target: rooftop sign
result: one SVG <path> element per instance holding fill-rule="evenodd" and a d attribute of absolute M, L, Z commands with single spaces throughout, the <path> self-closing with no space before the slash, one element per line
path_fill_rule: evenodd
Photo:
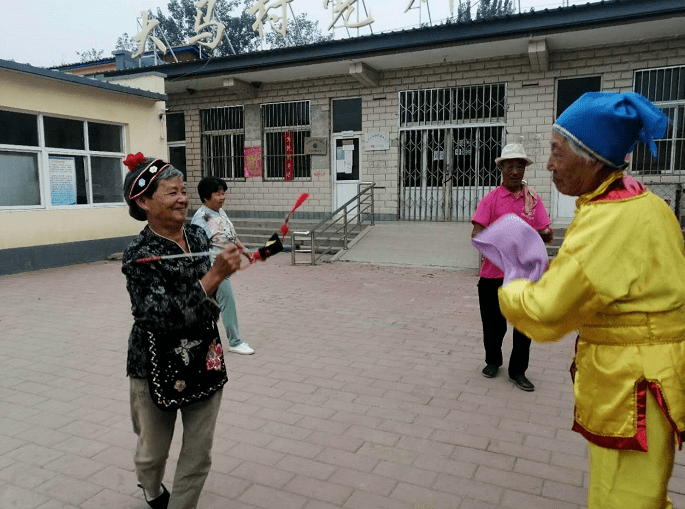
<path fill-rule="evenodd" d="M 255 17 L 255 21 L 252 25 L 253 30 L 258 33 L 260 38 L 264 38 L 264 24 L 267 20 L 274 31 L 285 37 L 287 33 L 288 25 L 287 7 L 296 0 L 255 0 L 253 5 L 246 9 L 247 14 Z M 198 0 L 196 4 L 196 14 L 194 28 L 196 34 L 187 41 L 191 44 L 197 43 L 210 49 L 214 49 L 218 45 L 225 30 L 225 25 L 214 16 L 214 8 L 217 0 Z M 371 25 L 375 20 L 370 10 L 366 14 L 366 19 L 355 21 L 350 19 L 356 8 L 358 0 L 322 0 L 324 9 L 331 7 L 332 20 L 327 30 L 336 29 L 336 24 L 342 17 L 342 25 L 347 28 L 358 28 Z M 153 35 L 154 28 L 159 25 L 159 21 L 149 17 L 149 13 L 145 11 L 141 13 L 142 21 L 142 28 L 132 39 L 138 43 L 138 49 L 132 54 L 132 58 L 139 58 L 145 51 L 146 44 L 149 38 L 161 53 L 165 53 L 167 48 L 161 40 Z M 420 7 L 421 3 L 427 3 L 428 0 L 404 0 L 408 2 L 405 13 L 410 9 Z M 450 13 L 453 14 L 454 0 L 442 0 L 449 1 Z M 418 1 L 418 7 L 414 6 Z"/>

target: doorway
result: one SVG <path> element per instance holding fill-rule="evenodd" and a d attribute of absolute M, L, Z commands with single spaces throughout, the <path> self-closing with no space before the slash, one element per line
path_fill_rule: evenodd
<path fill-rule="evenodd" d="M 332 142 L 331 161 L 333 189 L 333 199 L 332 210 L 336 210 L 358 194 L 358 186 L 362 178 L 361 152 L 362 124 L 362 98 L 332 99 Z"/>
<path fill-rule="evenodd" d="M 355 135 L 351 137 L 340 137 L 334 136 L 333 145 L 335 147 L 332 156 L 332 163 L 335 189 L 333 206 L 334 210 L 340 207 L 358 194 L 358 186 L 361 181 L 360 169 L 360 142 L 361 136 Z"/>

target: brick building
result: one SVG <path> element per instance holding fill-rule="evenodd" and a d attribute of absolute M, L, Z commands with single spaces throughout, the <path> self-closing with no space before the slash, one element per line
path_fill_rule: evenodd
<path fill-rule="evenodd" d="M 185 158 L 193 209 L 200 205 L 193 186 L 205 174 L 216 174 L 229 181 L 233 217 L 280 217 L 301 192 L 310 192 L 309 214 L 324 216 L 354 194 L 357 181 L 376 182 L 376 209 L 381 219 L 468 221 L 480 198 L 500 182 L 494 159 L 505 142 L 522 141 L 536 163 L 527 172 L 527 181 L 541 194 L 556 224 L 567 224 L 573 216 L 574 201 L 557 193 L 545 168 L 552 122 L 568 104 L 585 91 L 640 91 L 668 112 L 674 127 L 659 145 L 660 159 L 652 161 L 644 147 L 638 147 L 631 160 L 631 171 L 670 201 L 673 208 L 682 208 L 680 197 L 685 168 L 683 123 L 685 114 L 685 1 L 667 0 L 657 4 L 644 0 L 630 0 L 589 4 L 460 24 L 451 24 L 216 59 L 206 63 L 179 63 L 158 68 L 166 74 L 170 126 L 178 126 L 169 136 L 171 159 Z M 262 176 L 245 177 L 243 151 L 251 146 L 261 148 Z M 285 136 L 293 136 L 294 180 L 285 180 Z M 327 148 L 325 155 L 305 155 L 305 142 L 314 137 Z"/>
<path fill-rule="evenodd" d="M 321 218 L 355 194 L 357 181 L 375 181 L 376 211 L 384 220 L 468 221 L 481 197 L 500 182 L 494 159 L 506 142 L 522 141 L 535 162 L 526 173 L 528 183 L 542 195 L 555 225 L 563 226 L 572 220 L 575 199 L 558 195 L 545 168 L 552 122 L 564 108 L 585 91 L 637 91 L 647 96 L 668 113 L 672 125 L 665 139 L 659 142 L 660 157 L 653 161 L 644 146 L 638 146 L 631 159 L 630 171 L 670 202 L 673 209 L 682 217 L 681 190 L 685 175 L 685 0 L 626 0 L 588 4 L 457 24 L 449 24 L 214 59 L 201 63 L 179 63 L 157 68 L 166 74 L 170 158 L 187 167 L 192 209 L 199 206 L 194 184 L 204 175 L 217 174 L 228 181 L 232 217 L 281 217 L 301 192 L 310 192 L 306 213 Z M 261 152 L 262 176 L 245 176 L 245 148 Z M 327 149 L 325 155 L 305 155 L 310 138 Z M 286 156 L 293 155 L 293 180 L 286 180 Z M 294 142 L 293 154 L 285 154 L 287 136 Z"/>

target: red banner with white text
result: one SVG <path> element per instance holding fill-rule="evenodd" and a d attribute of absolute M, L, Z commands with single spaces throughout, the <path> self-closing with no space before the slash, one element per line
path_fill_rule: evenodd
<path fill-rule="evenodd" d="M 294 178 L 294 161 L 293 156 L 294 152 L 293 139 L 293 132 L 284 132 L 285 152 L 286 157 L 285 160 L 285 164 L 284 181 L 292 181 Z"/>

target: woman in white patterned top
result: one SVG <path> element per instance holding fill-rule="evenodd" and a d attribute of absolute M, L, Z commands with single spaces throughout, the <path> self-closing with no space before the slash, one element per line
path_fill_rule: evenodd
<path fill-rule="evenodd" d="M 230 244 L 234 244 L 245 253 L 246 250 L 238 238 L 232 223 L 222 208 L 225 200 L 226 184 L 221 178 L 209 176 L 202 179 L 198 185 L 198 192 L 203 204 L 194 215 L 191 223 L 202 227 L 210 240 L 213 248 L 223 249 Z M 249 355 L 255 352 L 240 336 L 235 299 L 230 279 L 226 278 L 219 286 L 216 295 L 216 300 L 220 303 L 222 319 L 229 341 L 228 352 Z"/>

